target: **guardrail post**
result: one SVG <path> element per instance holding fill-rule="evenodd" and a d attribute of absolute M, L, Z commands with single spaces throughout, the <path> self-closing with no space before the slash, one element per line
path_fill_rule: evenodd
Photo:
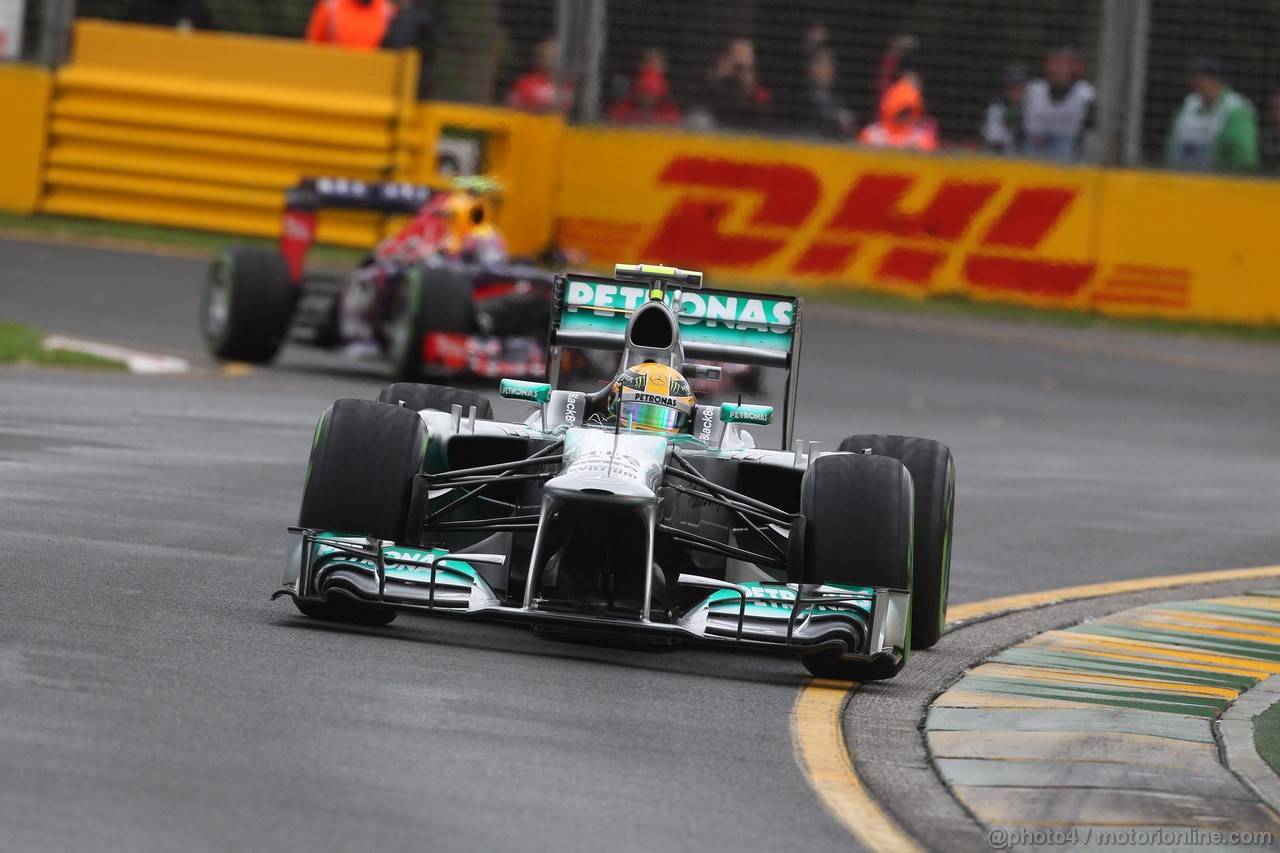
<path fill-rule="evenodd" d="M 75 15 L 75 0 L 44 0 L 43 23 L 39 52 L 39 62 L 48 67 L 55 68 L 65 64 L 69 56 L 70 34 Z"/>

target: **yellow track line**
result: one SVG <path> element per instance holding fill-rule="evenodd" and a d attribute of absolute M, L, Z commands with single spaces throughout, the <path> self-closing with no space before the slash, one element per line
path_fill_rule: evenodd
<path fill-rule="evenodd" d="M 947 608 L 950 619 L 948 627 L 977 619 L 1063 602 L 1175 587 L 1236 580 L 1264 579 L 1280 577 L 1280 565 L 1254 568 L 1236 569 L 1098 583 L 991 599 L 985 601 L 958 605 Z"/>
<path fill-rule="evenodd" d="M 864 787 L 853 766 L 844 735 L 843 710 L 859 685 L 811 679 L 801 687 L 790 717 L 794 759 L 825 808 L 866 848 L 873 851 L 920 851 L 921 847 L 886 814 Z M 1056 603 L 1217 582 L 1280 578 L 1280 565 L 1226 570 L 1099 583 L 1004 597 L 950 607 L 948 627 L 975 620 Z"/>
<path fill-rule="evenodd" d="M 844 682 L 809 679 L 800 691 L 791 715 L 791 722 L 795 760 L 829 813 L 868 848 L 877 851 L 888 850 L 918 853 L 922 849 L 880 809 L 861 783 L 854 769 L 845 741 L 843 727 L 844 708 L 859 686 Z"/>

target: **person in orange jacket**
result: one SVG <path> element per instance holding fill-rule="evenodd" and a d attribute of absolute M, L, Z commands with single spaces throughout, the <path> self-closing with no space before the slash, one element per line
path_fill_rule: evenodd
<path fill-rule="evenodd" d="M 319 0 L 314 8 L 306 33 L 306 41 L 318 44 L 330 44 L 356 50 L 375 50 L 379 48 L 390 23 L 396 17 L 398 8 L 394 0 Z"/>
<path fill-rule="evenodd" d="M 937 126 L 933 119 L 926 114 L 917 79 L 913 73 L 907 72 L 885 92 L 880 105 L 880 120 L 866 127 L 859 135 L 859 142 L 867 146 L 907 149 L 931 152 L 937 148 Z"/>

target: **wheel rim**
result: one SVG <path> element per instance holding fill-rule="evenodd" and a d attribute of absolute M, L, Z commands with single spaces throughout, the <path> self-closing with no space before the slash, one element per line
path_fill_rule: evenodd
<path fill-rule="evenodd" d="M 231 310 L 231 287 L 226 275 L 226 265 L 218 262 L 210 271 L 206 285 L 204 304 L 203 332 L 207 340 L 215 343 L 224 339 L 228 328 Z"/>

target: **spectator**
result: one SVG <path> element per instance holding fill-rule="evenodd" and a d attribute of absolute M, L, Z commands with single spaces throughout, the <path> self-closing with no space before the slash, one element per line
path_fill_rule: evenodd
<path fill-rule="evenodd" d="M 937 124 L 926 114 L 918 76 L 908 71 L 887 90 L 880 103 L 880 120 L 866 127 L 859 136 L 859 142 L 869 146 L 934 152 L 937 146 Z"/>
<path fill-rule="evenodd" d="M 881 59 L 876 78 L 876 101 L 882 100 L 891 87 L 900 79 L 908 60 L 919 47 L 919 42 L 913 35 L 901 34 L 894 37 L 889 43 Z"/>
<path fill-rule="evenodd" d="M 389 25 L 397 14 L 397 7 L 393 0 L 319 0 L 313 10 L 306 33 L 306 41 L 318 44 L 330 44 L 356 50 L 374 51 L 380 47 Z"/>
<path fill-rule="evenodd" d="M 401 11 L 388 26 L 382 41 L 382 47 L 393 49 L 416 49 L 420 55 L 419 83 L 417 98 L 425 101 L 429 96 L 431 72 L 438 32 L 439 21 L 435 0 L 403 0 Z"/>
<path fill-rule="evenodd" d="M 1272 91 L 1269 100 L 1269 120 L 1263 143 L 1263 153 L 1266 170 L 1273 175 L 1280 176 L 1280 91 Z"/>
<path fill-rule="evenodd" d="M 1024 127 L 1023 106 L 1028 77 L 1026 67 L 1020 64 L 1008 66 L 1005 73 L 1005 90 L 1002 97 L 998 98 L 988 106 L 982 130 L 983 147 L 987 151 L 1007 156 L 1017 155 L 1021 148 Z"/>
<path fill-rule="evenodd" d="M 572 108 L 573 92 L 568 83 L 555 79 L 560 60 L 560 43 L 554 36 L 542 41 L 536 46 L 533 57 L 533 68 L 517 80 L 508 93 L 506 99 L 507 106 L 524 111 L 538 113 L 566 113 Z"/>
<path fill-rule="evenodd" d="M 717 125 L 733 129 L 760 129 L 769 123 L 773 99 L 772 94 L 757 78 L 755 48 L 751 38 L 732 39 L 708 72 L 705 105 L 710 111 Z"/>
<path fill-rule="evenodd" d="M 806 57 L 810 57 L 820 49 L 830 49 L 830 31 L 825 21 L 820 18 L 812 18 L 806 28 L 803 40 L 803 49 Z"/>
<path fill-rule="evenodd" d="M 1226 86 L 1220 63 L 1211 58 L 1202 58 L 1194 62 L 1190 70 L 1190 92 L 1174 118 L 1166 146 L 1166 164 L 1172 168 L 1234 173 L 1256 172 L 1259 166 L 1258 131 L 1255 110 L 1249 100 Z"/>
<path fill-rule="evenodd" d="M 1078 160 L 1083 148 L 1086 133 L 1092 129 L 1095 95 L 1094 87 L 1082 78 L 1083 62 L 1073 47 L 1063 46 L 1049 52 L 1044 63 L 1045 76 L 1028 83 L 1022 105 L 1024 134 L 1023 151 L 1028 157 L 1069 163 Z"/>
<path fill-rule="evenodd" d="M 666 76 L 666 63 L 665 56 L 660 49 L 653 48 L 646 50 L 631 84 L 629 93 L 613 105 L 609 112 L 610 120 L 624 124 L 678 124 L 681 116 L 679 108 L 669 96 L 669 88 Z"/>
<path fill-rule="evenodd" d="M 836 68 L 834 55 L 829 48 L 819 47 L 810 55 L 808 68 L 809 80 L 804 96 L 798 129 L 805 133 L 829 139 L 846 139 L 854 136 L 855 126 L 853 114 L 835 92 Z"/>
<path fill-rule="evenodd" d="M 214 30 L 214 22 L 205 0 L 131 0 L 124 15 L 124 20 L 132 22 L 185 29 Z"/>

